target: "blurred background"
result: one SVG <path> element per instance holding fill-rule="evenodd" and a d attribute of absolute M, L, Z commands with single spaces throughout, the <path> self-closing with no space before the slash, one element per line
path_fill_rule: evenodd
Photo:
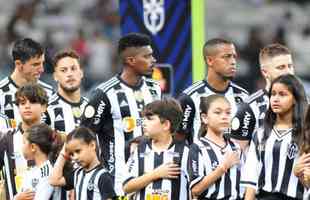
<path fill-rule="evenodd" d="M 82 90 L 84 95 L 99 83 L 108 79 L 120 70 L 116 52 L 117 42 L 120 36 L 120 18 L 118 12 L 119 4 L 117 0 L 0 0 L 0 79 L 12 72 L 12 61 L 10 57 L 12 42 L 19 38 L 30 37 L 42 43 L 46 49 L 46 63 L 45 74 L 41 79 L 55 85 L 51 75 L 52 71 L 51 59 L 57 50 L 71 48 L 78 52 L 81 58 L 82 64 L 86 74 Z M 205 0 L 205 24 L 206 40 L 215 37 L 225 37 L 235 42 L 239 54 L 238 67 L 238 75 L 235 81 L 251 92 L 262 86 L 262 81 L 258 65 L 258 53 L 260 48 L 269 43 L 276 42 L 286 45 L 291 49 L 297 74 L 303 79 L 306 89 L 310 88 L 310 51 L 310 1 L 305 0 Z"/>

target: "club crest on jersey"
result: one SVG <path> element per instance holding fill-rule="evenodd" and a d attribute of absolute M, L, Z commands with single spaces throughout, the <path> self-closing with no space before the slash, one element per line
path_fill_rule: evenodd
<path fill-rule="evenodd" d="M 297 156 L 298 152 L 298 145 L 295 143 L 291 143 L 289 145 L 288 144 L 287 155 L 289 159 L 293 159 Z"/>
<path fill-rule="evenodd" d="M 128 116 L 128 117 L 123 118 L 123 128 L 124 132 L 132 132 L 136 126 L 137 125 L 136 122 L 135 118 L 131 117 Z"/>
<path fill-rule="evenodd" d="M 212 171 L 213 170 L 215 170 L 219 164 L 218 161 L 213 161 L 211 164 Z"/>
<path fill-rule="evenodd" d="M 154 35 L 155 35 L 163 28 L 165 20 L 164 4 L 164 0 L 143 0 L 143 6 L 144 24 L 147 29 Z"/>
<path fill-rule="evenodd" d="M 72 109 L 72 113 L 75 118 L 80 118 L 82 114 L 82 112 L 80 108 L 78 107 L 73 107 Z"/>
<path fill-rule="evenodd" d="M 88 184 L 87 189 L 87 190 L 91 191 L 94 190 L 94 185 L 95 184 L 92 183 Z"/>

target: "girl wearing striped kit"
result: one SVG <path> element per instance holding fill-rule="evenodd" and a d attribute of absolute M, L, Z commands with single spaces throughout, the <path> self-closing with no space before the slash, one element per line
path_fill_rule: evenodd
<path fill-rule="evenodd" d="M 275 79 L 271 84 L 269 95 L 270 101 L 270 106 L 266 113 L 264 126 L 257 130 L 252 142 L 248 153 L 244 172 L 242 176 L 242 182 L 246 187 L 245 200 L 252 200 L 256 198 L 260 200 L 266 200 L 285 199 L 290 200 L 303 198 L 304 188 L 302 184 L 293 173 L 293 167 L 296 163 L 299 157 L 300 145 L 302 141 L 302 131 L 304 123 L 304 114 L 307 104 L 304 88 L 296 77 L 292 75 L 284 75 Z"/>
<path fill-rule="evenodd" d="M 240 147 L 224 136 L 224 132 L 230 127 L 231 113 L 231 106 L 227 99 L 223 96 L 215 94 L 207 97 L 202 97 L 200 105 L 201 115 L 201 127 L 199 140 L 194 143 L 190 148 L 189 159 L 190 189 L 194 198 L 206 200 L 207 199 L 240 199 L 241 195 L 239 184 L 240 182 L 240 169 L 239 165 L 240 161 L 241 153 Z"/>

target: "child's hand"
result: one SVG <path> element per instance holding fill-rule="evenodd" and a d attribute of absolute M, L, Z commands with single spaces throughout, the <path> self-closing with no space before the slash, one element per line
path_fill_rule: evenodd
<path fill-rule="evenodd" d="M 177 179 L 180 174 L 180 169 L 179 165 L 172 163 L 174 162 L 168 162 L 170 163 L 165 163 L 161 165 L 154 170 L 154 173 L 157 178 L 162 178 Z"/>
<path fill-rule="evenodd" d="M 294 167 L 294 175 L 298 177 L 302 175 L 305 169 L 308 168 L 310 169 L 310 153 L 306 154 L 303 154 L 298 160 Z"/>
<path fill-rule="evenodd" d="M 227 170 L 231 168 L 233 166 L 240 163 L 240 152 L 236 151 L 229 151 L 225 153 L 223 162 L 222 164 L 225 168 Z"/>
<path fill-rule="evenodd" d="M 27 189 L 29 190 L 26 190 L 17 194 L 14 199 L 17 200 L 33 200 L 35 196 L 35 192 L 32 192 L 34 191 Z"/>

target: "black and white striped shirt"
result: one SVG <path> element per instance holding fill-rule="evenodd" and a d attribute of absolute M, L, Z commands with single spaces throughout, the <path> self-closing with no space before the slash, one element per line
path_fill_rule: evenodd
<path fill-rule="evenodd" d="M 232 82 L 230 84 L 225 91 L 218 91 L 213 88 L 204 80 L 195 83 L 185 90 L 184 90 L 179 99 L 183 110 L 183 120 L 181 124 L 180 128 L 178 132 L 186 135 L 190 142 L 194 141 L 198 139 L 198 135 L 199 129 L 201 125 L 200 116 L 200 97 L 206 97 L 212 94 L 221 94 L 225 96 L 231 104 L 233 116 L 237 109 L 237 105 L 245 100 L 248 96 L 248 92 L 244 89 L 237 85 Z"/>
<path fill-rule="evenodd" d="M 15 123 L 18 124 L 21 122 L 21 119 L 17 105 L 14 103 L 15 99 L 15 93 L 17 92 L 18 88 L 18 87 L 15 82 L 10 78 L 12 77 L 6 77 L 0 81 L 0 112 L 4 114 L 10 119 L 16 120 L 15 121 Z M 44 88 L 47 93 L 48 97 L 51 97 L 54 92 L 52 86 L 49 85 L 39 80 L 38 83 L 40 86 Z"/>
<path fill-rule="evenodd" d="M 273 193 L 280 193 L 295 198 L 302 199 L 304 191 L 304 187 L 297 177 L 293 174 L 293 167 L 297 162 L 299 155 L 299 149 L 297 144 L 292 141 L 292 129 L 278 131 L 274 127 L 265 145 L 262 145 L 260 141 L 263 134 L 263 129 L 259 128 L 259 133 L 255 135 L 260 137 L 255 137 L 251 144 L 242 176 L 242 184 L 247 187 L 251 187 L 255 189 Z"/>
<path fill-rule="evenodd" d="M 109 198 L 112 199 L 116 196 L 112 183 L 112 177 L 104 167 L 100 165 L 89 171 L 85 171 L 82 167 L 77 168 L 71 174 L 69 173 L 67 177 L 65 177 L 67 185 L 70 187 L 74 186 L 75 198 L 77 200 L 104 200 Z"/>
<path fill-rule="evenodd" d="M 87 105 L 88 101 L 85 97 L 81 97 L 80 102 L 76 103 L 74 103 L 70 102 L 65 99 L 58 93 L 55 93 L 50 99 L 47 109 L 47 113 L 45 113 L 45 115 L 42 120 L 47 124 L 51 126 L 53 129 L 67 133 L 69 133 L 74 129 L 79 126 L 81 121 L 81 117 L 84 111 L 85 106 Z"/>
<path fill-rule="evenodd" d="M 143 77 L 139 85 L 132 87 L 128 85 L 118 75 L 97 87 L 89 101 L 89 103 L 85 108 L 81 123 L 81 125 L 91 128 L 97 134 L 101 151 L 101 157 L 104 161 L 104 165 L 114 177 L 113 182 L 115 190 L 118 195 L 123 195 L 122 184 L 125 173 L 125 167 L 126 159 L 125 155 L 129 155 L 125 151 L 125 146 L 128 141 L 133 138 L 142 135 L 142 118 L 141 113 L 145 105 L 153 101 L 161 98 L 161 91 L 158 83 L 150 79 Z"/>
<path fill-rule="evenodd" d="M 51 186 L 48 182 L 48 178 L 50 175 L 52 170 L 52 166 L 50 162 L 51 161 L 46 160 L 40 167 L 35 166 L 30 168 L 26 173 L 24 179 L 21 189 L 21 191 L 30 190 L 35 192 L 35 196 L 34 199 L 37 200 L 44 200 L 42 199 L 49 200 L 60 200 L 61 198 L 61 193 L 60 188 Z"/>
<path fill-rule="evenodd" d="M 174 141 L 167 150 L 160 153 L 155 152 L 152 148 L 152 143 L 150 139 L 146 139 L 145 141 L 141 142 L 136 150 L 127 163 L 128 172 L 127 177 L 124 182 L 124 184 L 133 179 L 153 170 L 164 163 L 173 162 L 179 163 L 181 170 L 181 176 L 177 179 L 159 179 L 151 183 L 136 193 L 136 200 L 160 199 L 189 200 L 188 183 L 188 176 L 187 167 L 189 148 L 185 144 L 185 142 L 180 142 Z"/>
<path fill-rule="evenodd" d="M 190 146 L 189 160 L 190 187 L 191 188 L 201 181 L 206 176 L 218 167 L 219 164 L 223 162 L 225 152 L 230 151 L 240 151 L 240 148 L 230 140 L 226 140 L 226 146 L 223 148 L 209 140 L 205 137 L 202 137 Z M 207 188 L 200 196 L 200 198 L 215 199 L 237 199 L 243 196 L 240 188 L 241 170 L 240 171 L 242 163 L 241 164 L 233 166 L 214 183 Z"/>

